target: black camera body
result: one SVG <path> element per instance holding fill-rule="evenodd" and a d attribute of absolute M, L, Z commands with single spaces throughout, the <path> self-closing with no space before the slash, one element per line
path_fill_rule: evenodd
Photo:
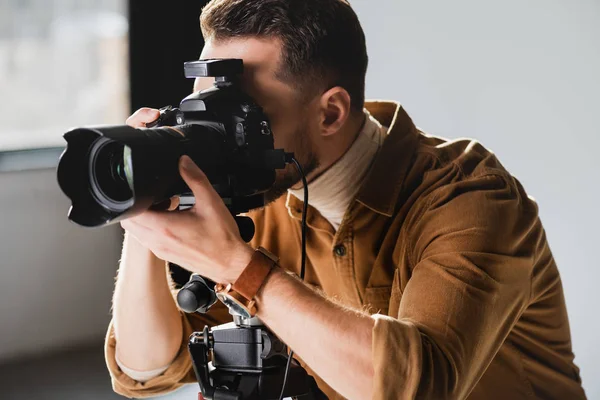
<path fill-rule="evenodd" d="M 241 90 L 240 77 L 243 71 L 243 61 L 238 59 L 214 59 L 188 62 L 183 65 L 186 77 L 216 77 L 213 87 L 192 94 L 181 101 L 179 108 L 163 107 L 159 119 L 145 128 L 135 128 L 125 125 L 76 128 L 63 135 L 68 144 L 60 159 L 57 174 L 60 187 L 73 203 L 69 211 L 69 219 L 80 225 L 89 227 L 104 226 L 138 214 L 173 196 L 186 196 L 192 193 L 178 173 L 178 160 L 183 155 L 189 155 L 204 173 L 234 215 L 264 206 L 264 193 L 275 183 L 275 169 L 284 169 L 289 157 L 282 149 L 275 150 L 268 118 L 254 100 Z"/>

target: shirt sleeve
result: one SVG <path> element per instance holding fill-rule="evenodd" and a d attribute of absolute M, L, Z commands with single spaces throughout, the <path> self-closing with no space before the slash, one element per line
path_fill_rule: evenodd
<path fill-rule="evenodd" d="M 120 361 L 118 353 L 115 353 L 115 360 L 118 367 L 127 375 L 133 379 L 140 382 L 144 383 L 160 375 L 168 369 L 170 363 L 166 366 L 147 371 L 141 371 L 133 369 L 128 367 L 121 361 Z"/>
<path fill-rule="evenodd" d="M 105 360 L 110 374 L 113 390 L 117 393 L 130 398 L 147 398 L 166 394 L 179 388 L 185 384 L 197 382 L 188 350 L 188 341 L 191 334 L 196 331 L 202 331 L 206 324 L 210 327 L 228 322 L 232 320 L 227 308 L 221 303 L 217 301 L 207 314 L 188 314 L 181 312 L 183 331 L 180 348 L 177 355 L 170 365 L 161 373 L 145 382 L 137 381 L 123 371 L 119 366 L 116 360 L 116 342 L 112 320 L 109 326 L 105 341 Z M 176 296 L 176 290 L 172 290 L 174 296 Z"/>
<path fill-rule="evenodd" d="M 174 360 L 162 374 L 145 382 L 136 381 L 121 370 L 116 361 L 115 355 L 116 345 L 112 321 L 110 324 L 105 343 L 105 358 L 111 379 L 113 390 L 120 395 L 131 398 L 143 398 L 161 395 L 168 393 L 179 388 L 186 383 L 194 382 L 194 376 L 192 370 L 191 359 L 187 353 L 187 338 L 193 332 L 188 316 L 181 315 L 184 324 L 183 335 L 179 352 Z"/>
<path fill-rule="evenodd" d="M 492 360 L 529 301 L 531 289 L 531 274 L 536 254 L 536 244 L 543 234 L 537 213 L 537 207 L 508 176 L 488 175 L 478 178 L 447 185 L 431 194 L 411 227 L 411 271 L 394 282 L 394 289 L 401 297 L 388 316 L 376 315 L 373 333 L 374 399 L 425 398 L 429 399 L 464 398 L 470 393 Z"/>

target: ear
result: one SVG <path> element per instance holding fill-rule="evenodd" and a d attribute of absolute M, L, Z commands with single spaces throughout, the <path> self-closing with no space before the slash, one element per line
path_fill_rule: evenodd
<path fill-rule="evenodd" d="M 322 136 L 329 136 L 333 135 L 339 131 L 349 118 L 351 111 L 351 99 L 349 93 L 342 87 L 336 86 L 323 93 L 319 101 L 319 106 L 320 110 L 319 117 L 320 131 Z"/>

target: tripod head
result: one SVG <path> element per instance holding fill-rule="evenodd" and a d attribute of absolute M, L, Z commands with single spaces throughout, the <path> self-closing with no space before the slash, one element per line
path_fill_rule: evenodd
<path fill-rule="evenodd" d="M 232 322 L 211 328 L 205 326 L 203 332 L 195 332 L 190 336 L 188 347 L 202 396 L 209 400 L 279 400 L 285 376 L 285 370 L 288 359 L 288 350 L 286 345 L 265 326 L 259 318 L 246 318 L 229 309 L 233 318 Z M 205 313 L 217 301 L 214 289 L 215 283 L 194 273 L 189 281 L 179 292 L 177 298 L 180 308 L 187 312 L 198 312 Z M 320 391 L 315 381 L 295 360 L 291 360 L 290 368 L 284 391 L 284 396 L 308 400 L 326 399 L 325 395 Z"/>

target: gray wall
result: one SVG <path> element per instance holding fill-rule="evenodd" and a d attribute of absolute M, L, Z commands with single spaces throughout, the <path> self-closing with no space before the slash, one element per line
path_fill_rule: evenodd
<path fill-rule="evenodd" d="M 70 204 L 57 185 L 55 170 L 45 170 L 0 173 L 0 363 L 18 357 L 37 355 L 61 348 L 69 348 L 85 342 L 101 341 L 109 321 L 110 301 L 119 255 L 121 235 L 116 227 L 94 230 L 80 228 L 68 222 L 66 215 Z"/>
<path fill-rule="evenodd" d="M 596 247 L 600 245 L 600 212 L 598 206 L 600 175 L 597 160 L 597 150 L 600 146 L 600 2 L 596 0 L 508 0 L 495 2 L 472 0 L 443 1 L 350 0 L 365 29 L 370 60 L 367 82 L 367 97 L 400 100 L 419 127 L 431 133 L 451 138 L 474 137 L 494 151 L 503 163 L 523 184 L 540 205 L 540 212 L 562 275 L 570 318 L 576 362 L 580 367 L 589 398 L 600 398 L 600 357 L 597 340 L 600 329 L 600 289 L 600 264 Z"/>

